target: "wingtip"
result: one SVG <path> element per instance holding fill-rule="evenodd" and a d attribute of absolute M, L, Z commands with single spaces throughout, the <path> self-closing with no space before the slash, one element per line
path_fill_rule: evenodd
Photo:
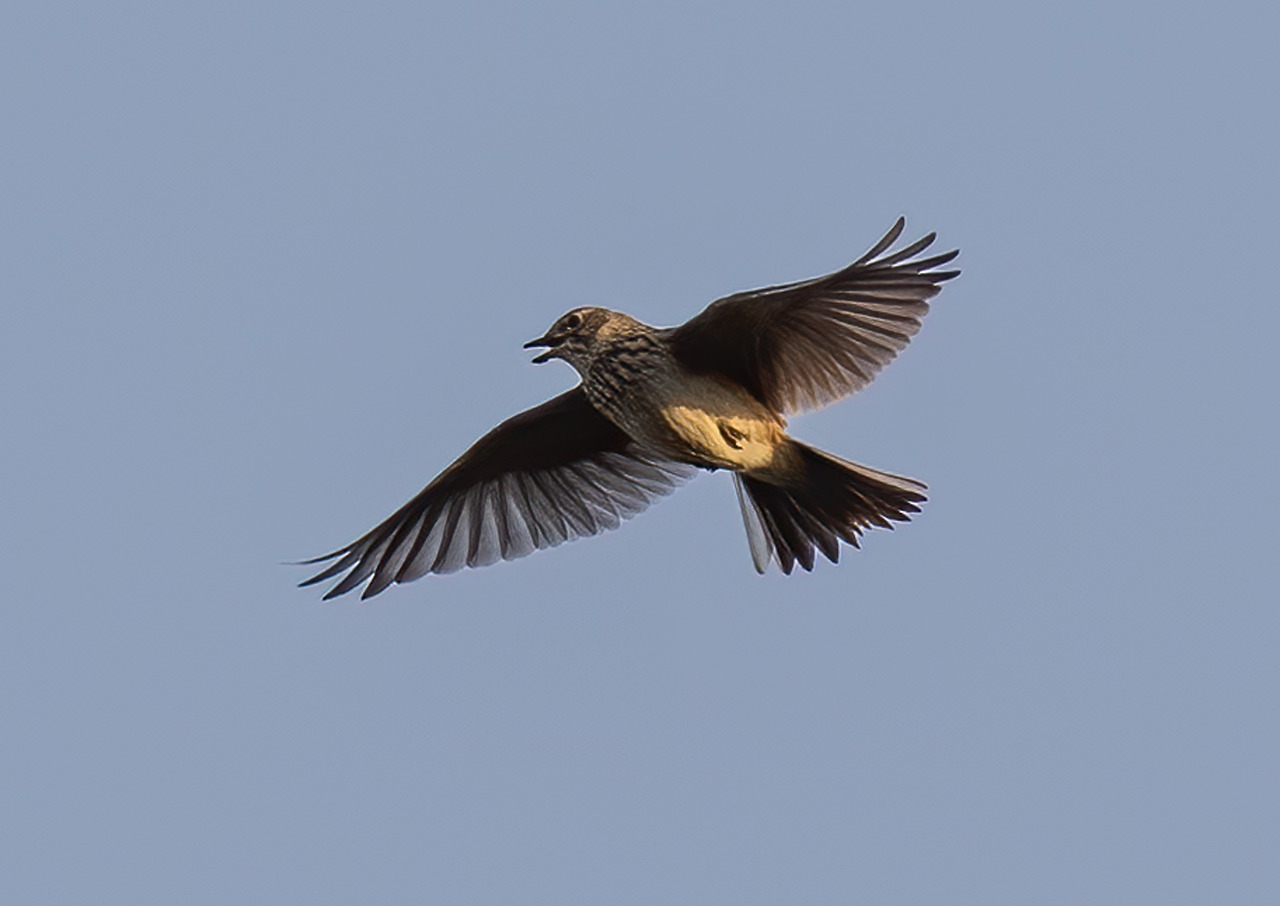
<path fill-rule="evenodd" d="M 882 252 L 898 240 L 905 230 L 906 224 L 906 220 L 905 215 L 900 215 L 891 227 L 877 244 Z M 878 250 L 875 254 L 879 254 Z"/>
<path fill-rule="evenodd" d="M 351 548 L 347 547 L 318 557 L 297 561 L 285 561 L 284 565 L 304 566 L 317 564 L 326 562 L 343 555 L 347 553 Z"/>
<path fill-rule="evenodd" d="M 887 249 L 899 238 L 905 228 L 905 216 L 900 216 L 885 235 L 870 249 L 855 262 L 851 267 L 856 267 L 870 262 Z"/>

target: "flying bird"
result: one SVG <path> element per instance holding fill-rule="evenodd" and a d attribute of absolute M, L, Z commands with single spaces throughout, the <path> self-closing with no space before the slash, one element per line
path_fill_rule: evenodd
<path fill-rule="evenodd" d="M 653 328 L 623 313 L 591 306 L 572 309 L 525 347 L 544 349 L 532 362 L 562 359 L 582 378 L 575 388 L 505 421 L 485 435 L 400 509 L 355 542 L 306 564 L 332 563 L 300 585 L 306 586 L 342 576 L 323 597 L 328 600 L 365 584 L 362 599 L 379 594 L 392 584 L 511 559 L 618 526 L 701 470 L 727 470 L 733 475 L 755 570 L 763 574 L 771 561 L 789 575 L 796 564 L 811 571 L 817 551 L 837 563 L 842 541 L 857 548 L 862 531 L 909 519 L 925 499 L 925 484 L 838 458 L 789 437 L 784 416 L 835 401 L 866 386 L 917 334 L 930 300 L 959 270 L 941 270 L 959 251 L 919 257 L 936 239 L 934 232 L 893 252 L 906 223 L 901 219 L 859 260 L 827 276 L 726 296 L 677 328 Z"/>

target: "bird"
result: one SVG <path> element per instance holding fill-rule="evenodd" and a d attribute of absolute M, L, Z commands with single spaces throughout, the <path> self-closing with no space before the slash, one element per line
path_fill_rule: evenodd
<path fill-rule="evenodd" d="M 842 542 L 856 548 L 864 530 L 908 521 L 927 497 L 924 483 L 855 463 L 795 440 L 786 432 L 786 416 L 825 405 L 864 388 L 917 334 L 931 298 L 961 271 L 940 269 L 957 257 L 959 249 L 921 258 L 937 238 L 935 232 L 893 251 L 906 225 L 901 216 L 883 237 L 852 264 L 825 276 L 725 296 L 679 327 L 655 328 L 619 311 L 593 306 L 573 308 L 524 348 L 545 350 L 531 360 L 537 365 L 559 358 L 574 368 L 581 381 L 568 391 L 508 419 L 487 433 L 393 514 L 351 544 L 301 565 L 329 564 L 299 586 L 338 580 L 322 597 L 327 601 L 363 586 L 362 599 L 376 596 L 392 585 L 507 560 L 615 528 L 701 471 L 732 473 L 754 569 L 763 575 L 772 562 L 789 575 L 797 565 L 811 572 L 818 552 L 837 563 Z"/>

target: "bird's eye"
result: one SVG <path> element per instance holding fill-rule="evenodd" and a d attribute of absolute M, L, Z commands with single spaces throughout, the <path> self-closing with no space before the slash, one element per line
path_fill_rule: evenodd
<path fill-rule="evenodd" d="M 563 324 L 564 328 L 571 331 L 576 329 L 581 326 L 582 320 L 581 316 L 579 314 L 575 313 L 566 317 Z"/>

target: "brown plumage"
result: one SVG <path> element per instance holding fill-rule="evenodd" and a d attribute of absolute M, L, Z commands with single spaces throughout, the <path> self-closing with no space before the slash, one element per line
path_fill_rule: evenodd
<path fill-rule="evenodd" d="M 527 347 L 547 347 L 533 362 L 564 358 L 583 378 L 578 387 L 505 421 L 483 437 L 408 503 L 358 541 L 310 563 L 335 561 L 301 585 L 342 577 L 325 595 L 326 600 L 367 583 L 361 597 L 372 597 L 394 583 L 512 558 L 615 527 L 702 469 L 733 471 L 755 569 L 763 573 L 771 559 L 789 574 L 797 563 L 812 570 L 817 550 L 835 563 L 841 541 L 856 546 L 864 529 L 907 520 L 925 499 L 924 484 L 842 460 L 788 437 L 784 415 L 833 402 L 864 387 L 916 334 L 931 299 L 959 270 L 938 270 L 959 252 L 918 258 L 934 242 L 934 233 L 886 255 L 905 227 L 902 218 L 872 249 L 848 267 L 827 276 L 724 297 L 678 328 L 656 329 L 619 312 L 593 307 L 573 309 Z"/>

